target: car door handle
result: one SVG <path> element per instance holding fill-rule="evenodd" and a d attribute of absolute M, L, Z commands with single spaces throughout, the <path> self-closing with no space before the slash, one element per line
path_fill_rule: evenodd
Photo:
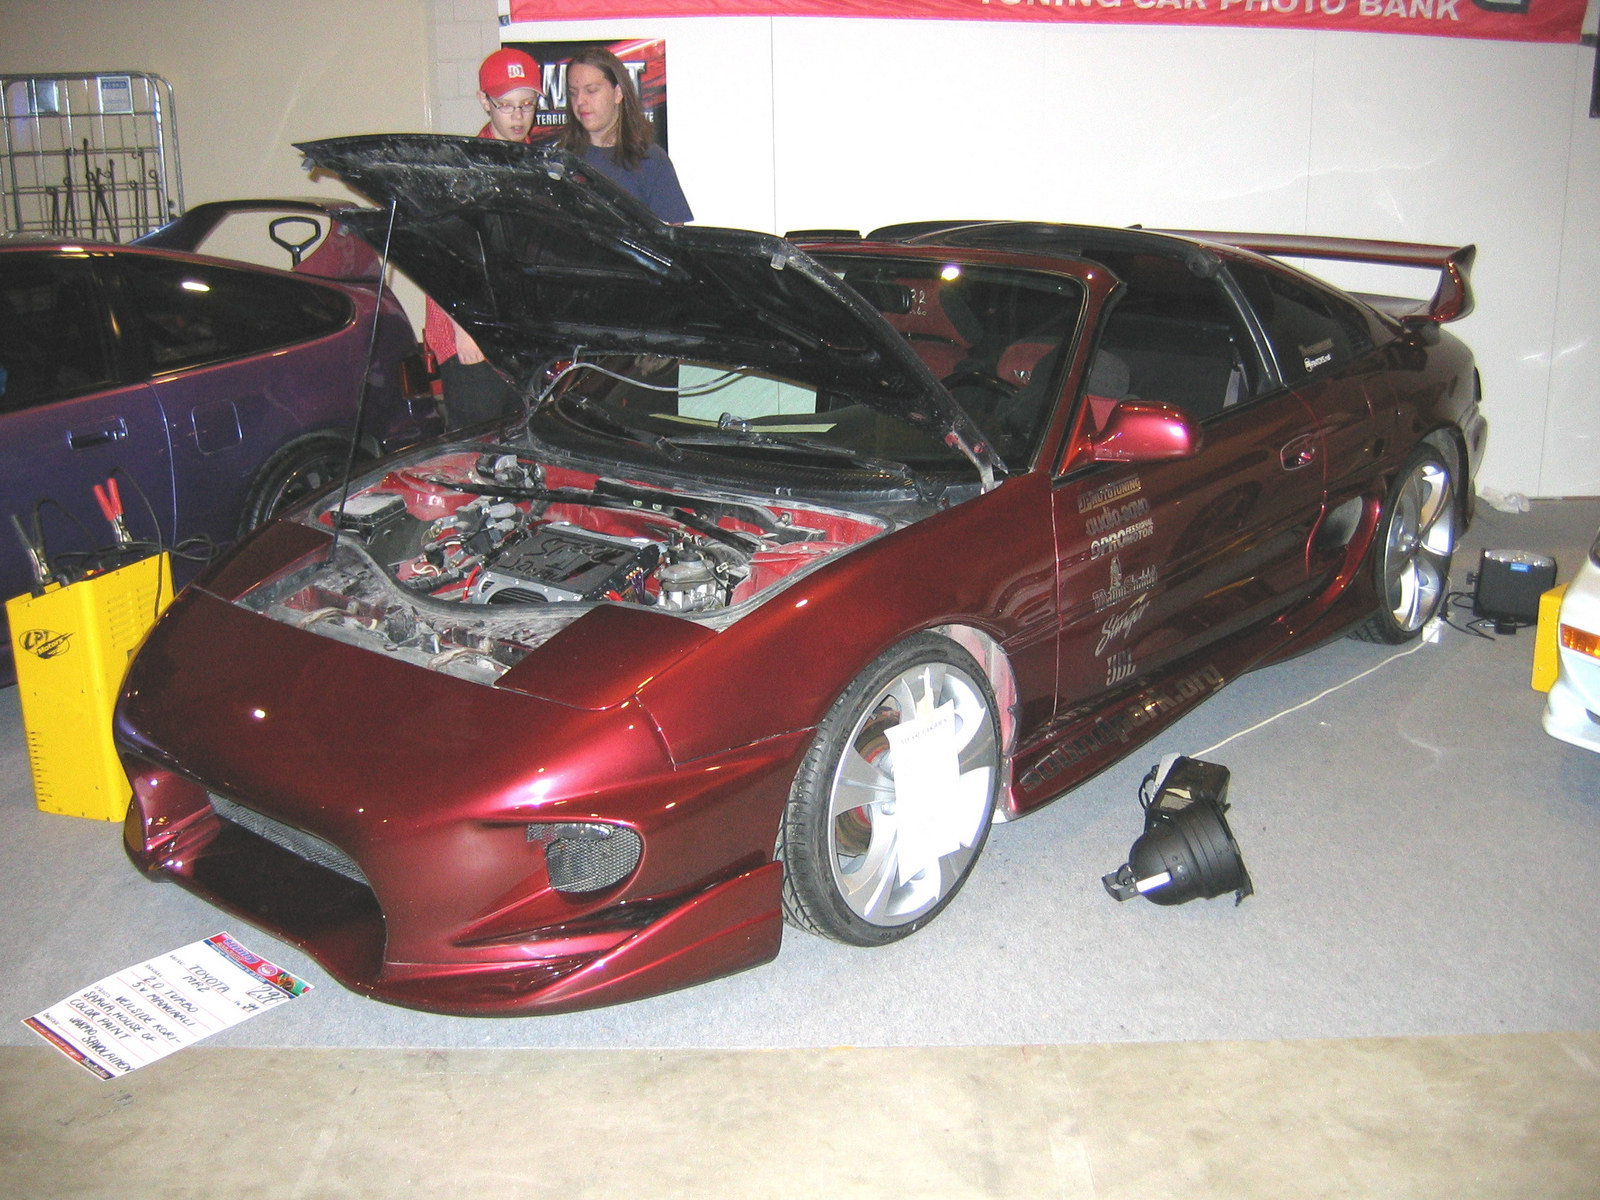
<path fill-rule="evenodd" d="M 1316 434 L 1306 434 L 1293 439 L 1280 449 L 1280 460 L 1285 470 L 1294 470 L 1302 468 L 1316 461 L 1318 452 Z"/>
<path fill-rule="evenodd" d="M 81 450 L 125 439 L 128 435 L 125 420 L 120 417 L 98 428 L 80 431 L 69 431 L 68 438 L 70 447 L 75 450 Z"/>

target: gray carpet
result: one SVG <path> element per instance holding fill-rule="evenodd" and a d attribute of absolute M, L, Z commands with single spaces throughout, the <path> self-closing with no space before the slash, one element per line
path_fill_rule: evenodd
<path fill-rule="evenodd" d="M 876 952 L 843 947 L 789 930 L 776 963 L 684 992 L 593 1013 L 499 1021 L 429 1016 L 370 1002 L 343 990 L 305 956 L 173 887 L 146 883 L 125 861 L 118 826 L 40 813 L 34 808 L 15 689 L 0 690 L 0 869 L 6 881 L 0 939 L 0 1044 L 38 1044 L 18 1021 L 111 972 L 223 928 L 316 986 L 308 996 L 212 1038 L 211 1045 L 373 1047 L 792 1047 L 1105 1042 L 1463 1034 L 1600 1029 L 1600 757 L 1546 737 L 1538 724 L 1544 697 L 1528 687 L 1532 631 L 1488 641 L 1450 629 L 1412 654 L 1344 639 L 1239 681 L 1151 744 L 1035 817 L 997 828 L 962 896 L 931 926 L 907 941 Z M 1208 754 L 1231 770 L 1231 820 L 1257 892 L 1237 908 L 1230 897 L 1169 908 L 1108 898 L 1099 877 L 1122 863 L 1141 828 L 1137 783 L 1164 752 L 1198 753 L 1332 688 L 1339 689 Z M 1458 589 L 1485 545 L 1552 553 L 1569 579 L 1600 522 L 1600 500 L 1537 502 L 1525 516 L 1483 509 L 1456 562 Z"/>

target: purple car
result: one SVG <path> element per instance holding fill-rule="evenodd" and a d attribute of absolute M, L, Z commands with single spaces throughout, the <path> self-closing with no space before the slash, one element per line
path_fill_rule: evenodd
<path fill-rule="evenodd" d="M 172 546 L 193 539 L 227 542 L 343 473 L 365 373 L 369 383 L 359 445 L 363 457 L 384 453 L 439 431 L 440 421 L 427 390 L 402 384 L 403 361 L 417 350 L 411 324 L 391 292 L 378 290 L 379 257 L 314 202 L 254 201 L 203 205 L 132 246 L 68 242 L 0 243 L 0 418 L 6 467 L 0 477 L 0 587 L 5 597 L 21 594 L 36 583 L 26 550 L 10 519 L 14 514 L 28 539 L 42 543 L 55 568 L 67 570 L 113 540 L 92 488 L 116 476 L 132 535 Z M 291 272 L 191 253 L 244 222 L 262 230 L 286 252 Z M 12 675 L 8 637 L 0 654 L 0 679 Z"/>

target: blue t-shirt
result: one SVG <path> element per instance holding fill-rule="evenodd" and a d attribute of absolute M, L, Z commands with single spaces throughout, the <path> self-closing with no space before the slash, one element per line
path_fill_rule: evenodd
<path fill-rule="evenodd" d="M 633 169 L 624 169 L 615 162 L 613 149 L 597 147 L 591 144 L 585 149 L 583 157 L 614 182 L 643 203 L 661 220 L 671 223 L 684 223 L 693 219 L 693 214 L 683 193 L 670 158 L 659 145 L 651 144 L 645 157 Z"/>

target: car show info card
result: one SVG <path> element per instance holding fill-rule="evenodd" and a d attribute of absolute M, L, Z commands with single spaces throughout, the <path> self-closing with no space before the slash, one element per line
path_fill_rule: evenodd
<path fill-rule="evenodd" d="M 310 985 L 246 949 L 227 933 L 219 933 L 110 975 L 22 1022 L 93 1074 L 106 1080 L 123 1075 L 310 990 Z"/>

